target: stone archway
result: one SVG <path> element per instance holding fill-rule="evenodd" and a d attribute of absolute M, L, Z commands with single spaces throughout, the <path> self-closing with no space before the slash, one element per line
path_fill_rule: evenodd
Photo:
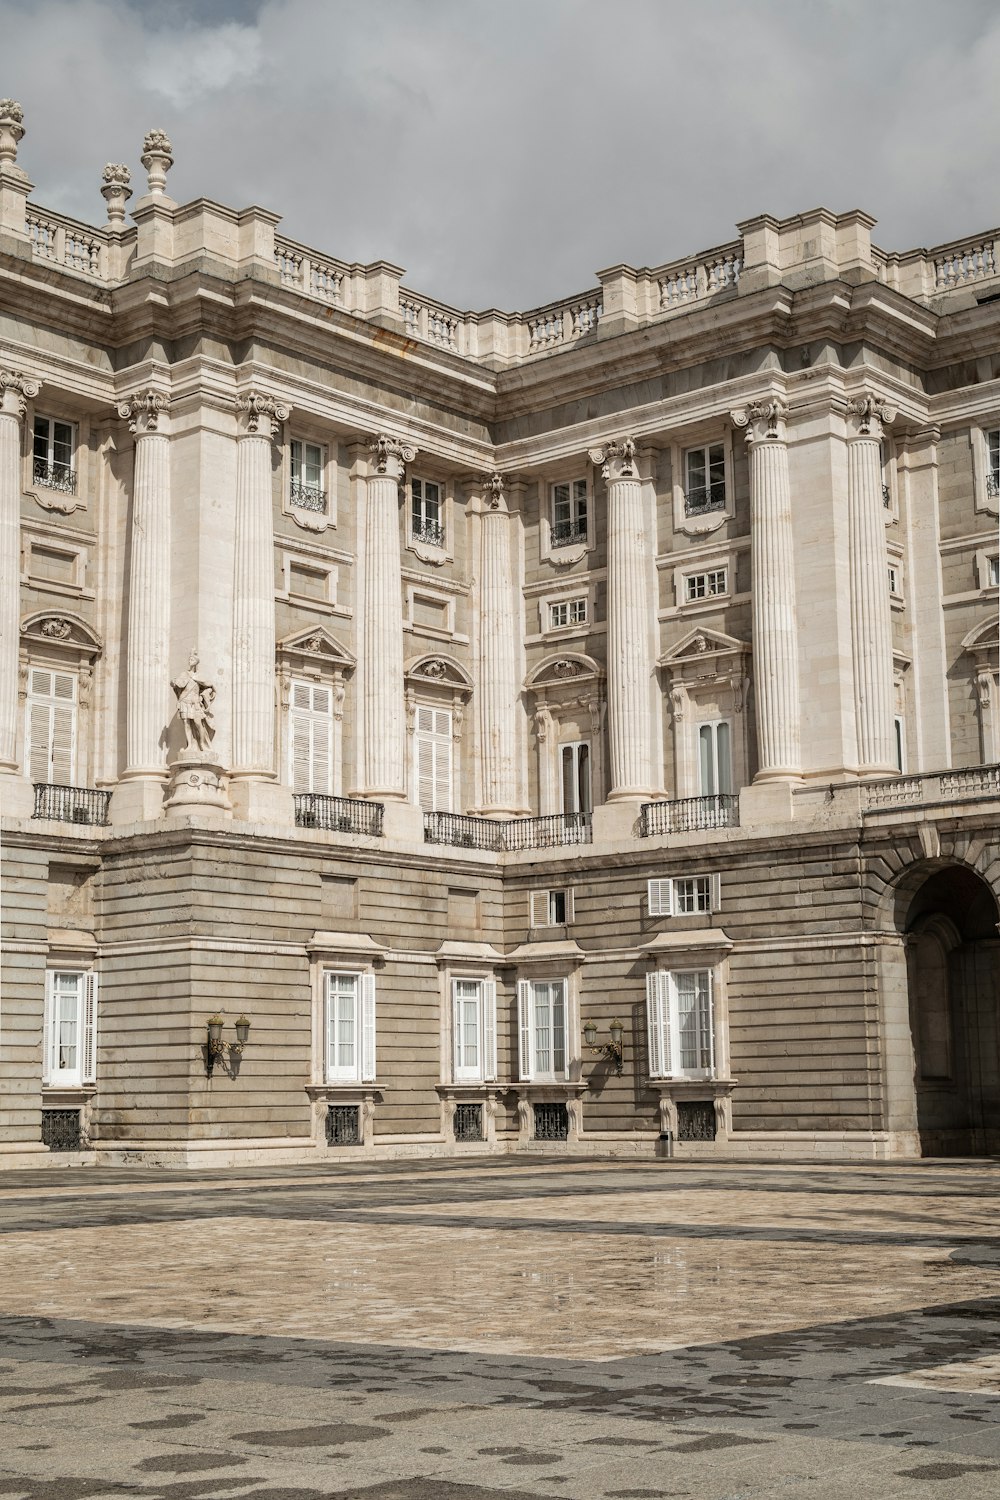
<path fill-rule="evenodd" d="M 901 891 L 897 911 L 906 951 L 909 1012 L 913 1044 L 917 1126 L 922 1156 L 1000 1154 L 1000 942 L 997 900 L 987 883 L 967 866 L 951 865 L 931 870 L 915 890 Z"/>

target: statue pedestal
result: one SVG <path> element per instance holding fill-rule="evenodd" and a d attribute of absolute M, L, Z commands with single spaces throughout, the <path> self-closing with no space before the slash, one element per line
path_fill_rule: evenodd
<path fill-rule="evenodd" d="M 164 806 L 167 813 L 216 811 L 230 816 L 232 811 L 227 789 L 227 778 L 223 767 L 212 759 L 209 753 L 192 748 L 180 753 L 168 767 L 169 777 L 168 793 Z"/>

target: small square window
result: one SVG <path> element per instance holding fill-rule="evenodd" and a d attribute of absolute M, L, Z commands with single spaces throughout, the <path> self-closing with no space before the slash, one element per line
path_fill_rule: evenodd
<path fill-rule="evenodd" d="M 685 581 L 685 594 L 686 602 L 694 602 L 724 595 L 728 592 L 728 569 L 722 568 L 700 573 L 688 575 Z"/>
<path fill-rule="evenodd" d="M 563 628 L 568 626 L 586 623 L 587 619 L 587 598 L 571 599 L 550 604 L 550 628 Z"/>
<path fill-rule="evenodd" d="M 75 455 L 75 429 L 72 423 L 44 416 L 36 416 L 34 420 L 33 437 L 33 482 L 44 487 L 71 494 L 76 492 Z"/>
<path fill-rule="evenodd" d="M 563 926 L 572 920 L 572 893 L 565 888 L 531 892 L 530 901 L 530 926 L 535 927 Z"/>
<path fill-rule="evenodd" d="M 289 498 L 292 504 L 304 509 L 326 512 L 326 499 L 324 487 L 325 451 L 321 445 L 297 440 L 293 440 L 290 445 L 290 489 Z"/>
<path fill-rule="evenodd" d="M 900 569 L 895 564 L 888 564 L 888 570 L 889 590 L 891 595 L 897 597 L 901 597 L 901 576 Z"/>
<path fill-rule="evenodd" d="M 569 482 L 562 482 L 551 485 L 551 502 L 550 545 L 555 548 L 586 542 L 588 533 L 588 486 L 586 478 Z"/>
<path fill-rule="evenodd" d="M 411 481 L 411 537 L 414 541 L 441 548 L 445 546 L 445 537 L 440 486 L 435 482 L 414 477 Z"/>
<path fill-rule="evenodd" d="M 685 514 L 693 516 L 726 509 L 725 448 L 723 442 L 687 450 L 685 454 Z"/>
<path fill-rule="evenodd" d="M 710 913 L 713 908 L 712 878 L 707 876 L 675 879 L 673 883 L 673 908 L 677 915 L 699 914 Z"/>

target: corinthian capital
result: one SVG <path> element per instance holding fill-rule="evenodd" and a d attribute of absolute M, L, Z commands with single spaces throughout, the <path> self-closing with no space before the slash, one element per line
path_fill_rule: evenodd
<path fill-rule="evenodd" d="M 404 476 L 404 465 L 413 461 L 418 451 L 414 446 L 384 434 L 377 434 L 370 437 L 368 444 L 375 472 L 379 474 L 388 474 L 395 468 L 395 477 L 402 484 Z"/>
<path fill-rule="evenodd" d="M 118 416 L 128 421 L 129 431 L 135 435 L 143 435 L 158 432 L 160 415 L 168 408 L 169 398 L 149 387 L 144 391 L 136 392 L 117 405 Z"/>
<path fill-rule="evenodd" d="M 26 400 L 36 397 L 40 388 L 39 382 L 19 372 L 9 369 L 0 368 L 0 410 L 7 415 L 13 415 L 19 420 L 23 419 L 26 411 Z"/>
<path fill-rule="evenodd" d="M 280 426 L 290 416 L 290 407 L 276 398 L 252 389 L 236 397 L 237 414 L 241 419 L 241 430 L 243 435 L 264 437 L 276 442 L 280 434 Z"/>
<path fill-rule="evenodd" d="M 787 414 L 787 406 L 775 396 L 763 401 L 752 401 L 742 408 L 734 410 L 729 414 L 735 427 L 746 429 L 746 442 L 751 443 L 763 440 L 784 440 L 784 425 Z"/>
<path fill-rule="evenodd" d="M 635 464 L 635 441 L 630 435 L 617 440 L 612 440 L 602 446 L 588 450 L 588 455 L 593 465 L 601 467 L 602 476 L 606 479 L 634 478 L 636 473 Z"/>
<path fill-rule="evenodd" d="M 890 424 L 895 418 L 896 409 L 881 398 L 868 391 L 849 400 L 847 404 L 848 415 L 851 420 L 852 436 L 881 440 L 885 426 Z"/>
<path fill-rule="evenodd" d="M 484 508 L 492 510 L 506 510 L 504 491 L 505 477 L 497 471 L 489 475 L 482 476 L 482 493 Z"/>

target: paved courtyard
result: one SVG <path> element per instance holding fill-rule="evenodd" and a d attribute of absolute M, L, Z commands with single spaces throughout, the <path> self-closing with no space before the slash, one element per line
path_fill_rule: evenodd
<path fill-rule="evenodd" d="M 573 1162 L 541 1157 L 188 1174 L 90 1170 L 8 1174 L 0 1180 L 0 1393 L 3 1403 L 0 1496 L 18 1500 L 96 1500 L 107 1495 L 219 1500 L 548 1500 L 756 1500 L 768 1497 L 998 1496 L 1000 1477 L 1000 1163 L 830 1167 Z"/>

